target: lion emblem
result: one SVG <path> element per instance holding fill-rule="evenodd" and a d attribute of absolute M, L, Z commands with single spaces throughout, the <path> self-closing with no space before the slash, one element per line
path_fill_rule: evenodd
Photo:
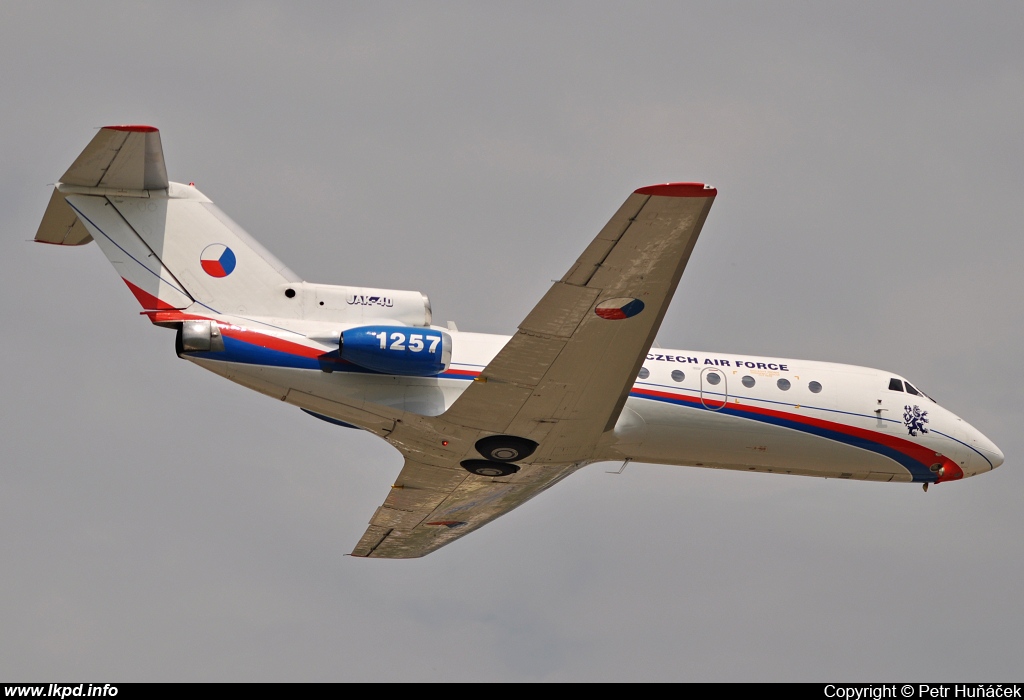
<path fill-rule="evenodd" d="M 904 415 L 904 422 L 911 436 L 917 436 L 919 431 L 922 435 L 929 432 L 924 424 L 929 422 L 927 411 L 922 411 L 919 406 L 915 405 L 914 406 L 906 405 Z"/>

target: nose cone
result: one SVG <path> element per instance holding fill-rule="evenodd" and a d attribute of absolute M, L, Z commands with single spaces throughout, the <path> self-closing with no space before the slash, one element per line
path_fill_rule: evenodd
<path fill-rule="evenodd" d="M 991 450 L 987 455 L 991 461 L 993 469 L 1001 465 L 1004 461 L 1004 456 L 1000 449 L 990 442 Z"/>
<path fill-rule="evenodd" d="M 984 457 L 991 469 L 998 467 L 1004 462 L 1004 456 L 1001 450 L 990 440 L 979 432 L 975 438 L 975 445 Z"/>

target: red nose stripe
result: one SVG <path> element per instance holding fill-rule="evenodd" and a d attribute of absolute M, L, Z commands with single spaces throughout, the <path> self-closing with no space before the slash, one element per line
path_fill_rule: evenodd
<path fill-rule="evenodd" d="M 950 481 L 962 479 L 964 475 L 961 467 L 948 458 L 944 458 L 943 462 L 942 475 L 937 479 L 936 483 L 940 483 Z"/>

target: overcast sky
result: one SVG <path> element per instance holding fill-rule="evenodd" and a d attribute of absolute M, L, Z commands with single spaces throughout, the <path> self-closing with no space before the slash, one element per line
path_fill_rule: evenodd
<path fill-rule="evenodd" d="M 0 6 L 0 178 L 3 410 L 0 432 L 0 680 L 1007 680 L 1019 678 L 1024 647 L 1021 390 L 1024 196 L 1024 6 L 1019 3 L 305 3 L 5 3 Z M 456 321 L 460 329 L 509 334 L 635 187 L 672 180 L 710 181 L 720 192 L 659 335 L 661 346 L 846 362 L 900 372 L 995 440 L 1007 462 L 993 473 L 935 488 L 635 465 L 616 477 L 594 464 L 495 523 L 419 561 L 369 561 L 347 557 L 401 466 L 399 453 L 372 435 L 334 427 L 175 358 L 171 332 L 151 326 L 95 245 L 70 250 L 31 244 L 51 188 L 101 124 L 146 123 L 160 127 L 170 178 L 195 184 L 305 280 L 423 291 L 431 297 L 436 322 Z"/>

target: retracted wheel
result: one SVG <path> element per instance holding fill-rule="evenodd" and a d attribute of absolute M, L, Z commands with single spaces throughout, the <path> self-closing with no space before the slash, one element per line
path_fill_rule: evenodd
<path fill-rule="evenodd" d="M 515 436 L 505 435 L 494 435 L 482 438 L 476 442 L 475 446 L 478 452 L 488 459 L 500 462 L 513 462 L 527 458 L 534 452 L 538 444 L 531 440 Z"/>
<path fill-rule="evenodd" d="M 493 477 L 508 476 L 519 471 L 519 467 L 513 464 L 484 460 L 469 459 L 461 462 L 461 466 L 471 473 L 482 476 L 489 477 Z"/>

